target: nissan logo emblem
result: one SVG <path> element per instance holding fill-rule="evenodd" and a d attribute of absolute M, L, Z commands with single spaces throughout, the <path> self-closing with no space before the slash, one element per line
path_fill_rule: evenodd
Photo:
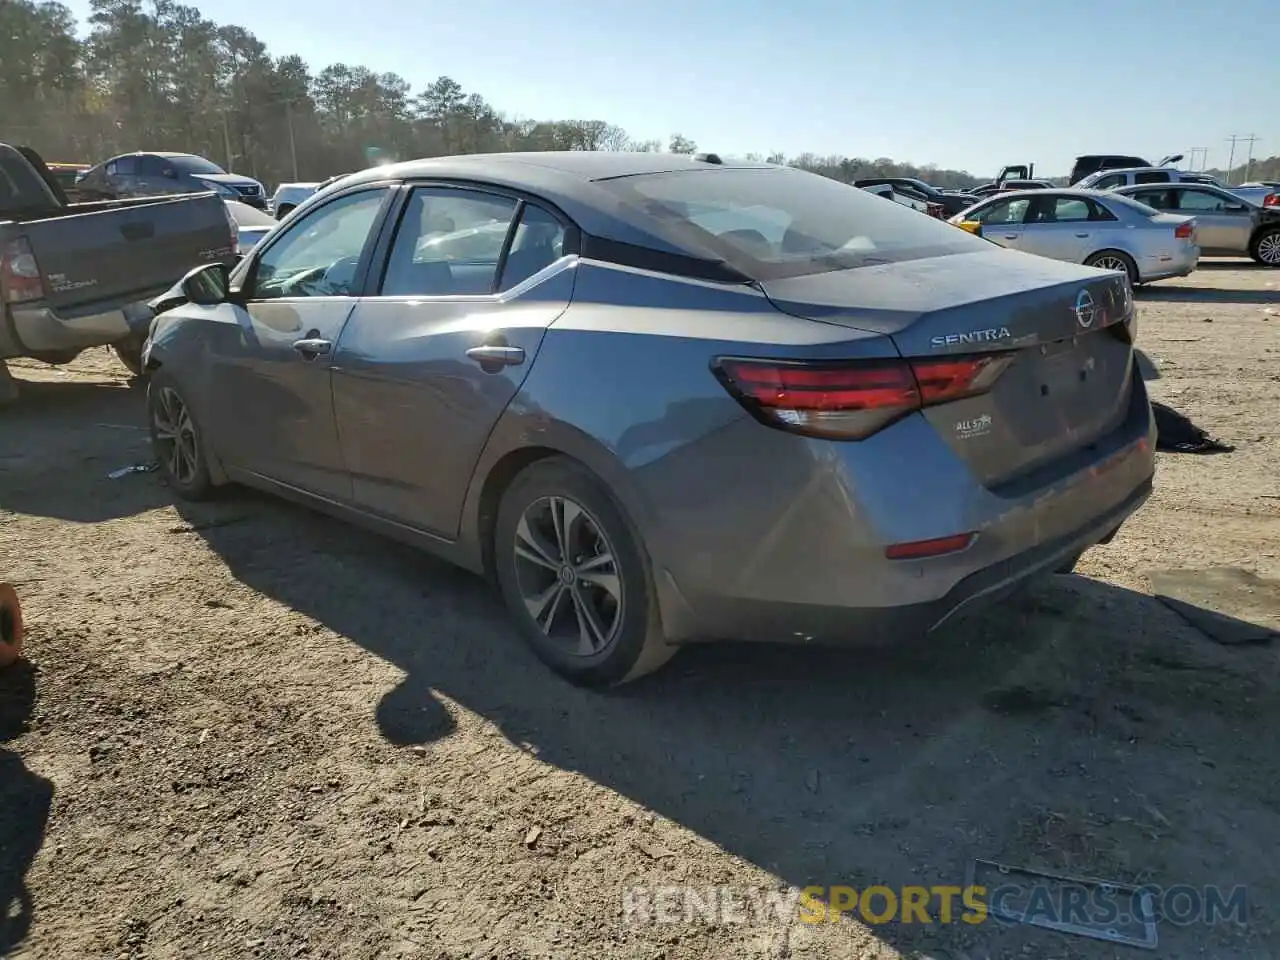
<path fill-rule="evenodd" d="M 1095 318 L 1095 302 L 1088 290 L 1082 289 L 1077 295 L 1074 306 L 1074 311 L 1076 319 L 1081 328 L 1087 329 L 1091 327 Z"/>

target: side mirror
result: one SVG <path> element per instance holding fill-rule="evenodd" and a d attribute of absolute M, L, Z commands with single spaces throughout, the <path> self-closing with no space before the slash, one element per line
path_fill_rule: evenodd
<path fill-rule="evenodd" d="M 223 263 L 211 263 L 196 268 L 188 272 L 181 281 L 181 287 L 183 294 L 190 303 L 210 306 L 227 302 L 229 290 L 229 272 Z"/>

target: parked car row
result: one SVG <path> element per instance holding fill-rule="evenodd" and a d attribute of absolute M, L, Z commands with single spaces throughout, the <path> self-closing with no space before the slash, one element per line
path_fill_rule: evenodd
<path fill-rule="evenodd" d="M 1003 193 L 990 197 L 951 218 L 952 223 L 963 226 L 1002 246 L 1055 259 L 1123 271 L 1134 285 L 1190 274 L 1196 268 L 1200 256 L 1248 256 L 1264 266 L 1280 267 L 1280 206 L 1255 204 L 1232 192 L 1212 184 L 1181 181 L 1175 183 L 1122 185 L 1113 189 L 1059 188 Z"/>

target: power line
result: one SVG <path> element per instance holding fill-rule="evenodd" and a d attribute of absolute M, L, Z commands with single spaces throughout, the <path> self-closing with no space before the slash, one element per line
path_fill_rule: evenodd
<path fill-rule="evenodd" d="M 1201 146 L 1190 148 L 1190 159 L 1188 163 L 1188 172 L 1203 172 L 1207 164 L 1207 147 Z M 1197 154 L 1200 156 L 1200 164 L 1197 168 L 1196 161 Z"/>

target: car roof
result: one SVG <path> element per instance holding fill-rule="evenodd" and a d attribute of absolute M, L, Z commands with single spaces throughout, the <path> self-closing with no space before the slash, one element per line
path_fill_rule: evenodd
<path fill-rule="evenodd" d="M 1084 199 L 1088 198 L 1101 199 L 1116 191 L 1103 191 L 1084 188 L 1068 187 L 1049 187 L 1047 188 L 1020 190 L 1010 190 L 996 193 L 984 198 L 983 202 L 1021 198 L 1042 198 L 1048 196 L 1063 196 Z"/>
<path fill-rule="evenodd" d="M 699 159 L 707 154 L 677 154 L 649 152 L 591 151 L 547 151 L 480 154 L 427 158 L 371 168 L 350 175 L 353 181 L 390 177 L 411 179 L 435 177 L 490 179 L 507 176 L 538 178 L 538 171 L 546 171 L 585 182 L 628 176 L 680 171 L 695 168 L 769 168 L 767 163 L 720 158 L 721 163 L 709 163 Z"/>
<path fill-rule="evenodd" d="M 1089 175 L 1087 179 L 1117 174 L 1123 174 L 1147 172 L 1157 172 L 1180 173 L 1185 172 L 1172 167 L 1164 167 L 1148 166 L 1146 167 L 1136 167 L 1116 168 L 1101 170 Z"/>
<path fill-rule="evenodd" d="M 724 158 L 718 163 L 701 159 L 705 154 L 688 155 L 663 153 L 565 151 L 466 155 L 414 160 L 374 167 L 343 176 L 332 188 L 343 193 L 365 184 L 392 181 L 433 179 L 492 186 L 531 194 L 555 206 L 587 233 L 610 240 L 644 247 L 657 252 L 691 256 L 689 247 L 659 235 L 656 222 L 629 206 L 600 182 L 626 177 L 689 171 L 708 176 L 733 169 L 755 169 L 782 176 L 803 174 L 793 168 L 752 161 Z M 316 196 L 331 195 L 327 188 Z"/>

